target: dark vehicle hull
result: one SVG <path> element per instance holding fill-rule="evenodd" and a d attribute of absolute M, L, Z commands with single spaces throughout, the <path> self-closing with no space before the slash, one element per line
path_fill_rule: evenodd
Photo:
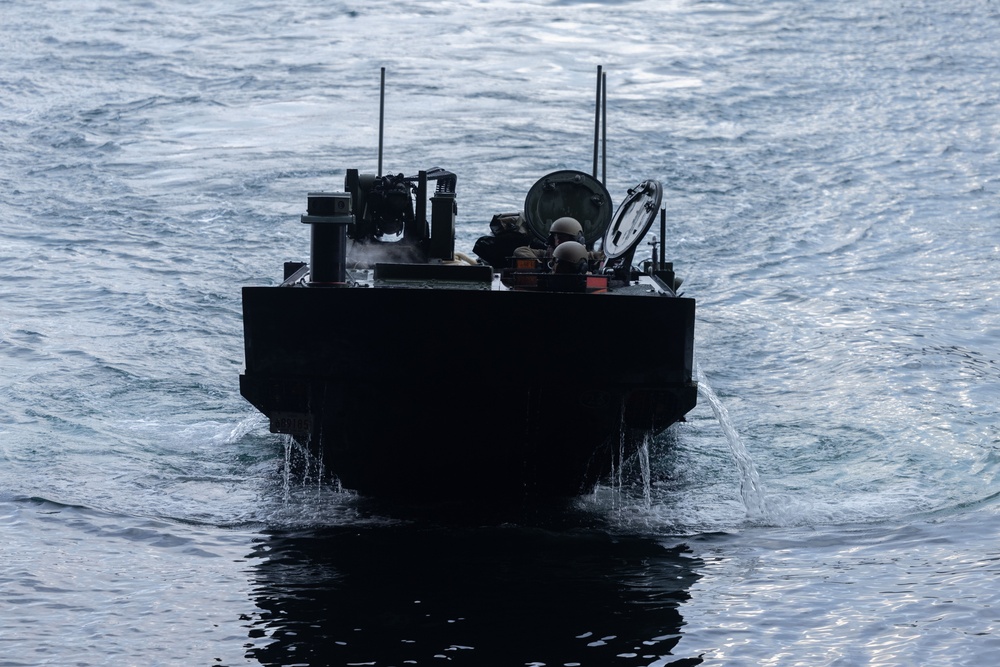
<path fill-rule="evenodd" d="M 682 418 L 696 404 L 697 388 L 692 379 L 695 305 L 692 299 L 649 293 L 600 294 L 427 288 L 407 289 L 284 286 L 243 288 L 246 371 L 240 378 L 241 394 L 271 420 L 271 431 L 288 433 L 309 449 L 344 486 L 364 494 L 387 496 L 458 497 L 516 495 L 567 496 L 586 492 L 636 451 L 644 435 L 658 433 Z"/>

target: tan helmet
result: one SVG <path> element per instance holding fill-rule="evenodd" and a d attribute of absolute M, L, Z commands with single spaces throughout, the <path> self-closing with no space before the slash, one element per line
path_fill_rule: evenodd
<path fill-rule="evenodd" d="M 582 225 L 575 219 L 571 217 L 560 217 L 553 222 L 549 230 L 550 234 L 557 233 L 569 235 L 575 239 L 583 234 L 583 230 Z"/>
<path fill-rule="evenodd" d="M 573 241 L 566 241 L 557 246 L 553 252 L 553 271 L 557 273 L 586 273 L 589 267 L 589 254 L 586 248 L 583 244 Z"/>

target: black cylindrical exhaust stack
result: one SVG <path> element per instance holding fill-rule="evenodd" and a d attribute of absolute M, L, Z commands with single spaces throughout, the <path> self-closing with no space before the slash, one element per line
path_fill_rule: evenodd
<path fill-rule="evenodd" d="M 347 227 L 354 222 L 351 203 L 351 194 L 343 192 L 320 192 L 308 194 L 307 214 L 302 216 L 301 221 L 311 226 L 310 284 L 321 285 L 346 284 Z"/>
<path fill-rule="evenodd" d="M 437 192 L 430 198 L 431 204 L 431 235 L 429 249 L 430 258 L 452 261 L 454 256 L 455 217 L 456 211 L 456 195 L 452 192 Z"/>

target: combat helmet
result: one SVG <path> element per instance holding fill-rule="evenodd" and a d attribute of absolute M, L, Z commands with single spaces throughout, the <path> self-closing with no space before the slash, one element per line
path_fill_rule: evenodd
<path fill-rule="evenodd" d="M 553 253 L 552 269 L 556 273 L 582 274 L 587 272 L 589 268 L 589 254 L 585 246 L 579 242 L 571 241 L 567 241 L 556 247 Z"/>
<path fill-rule="evenodd" d="M 569 236 L 573 240 L 584 245 L 584 238 L 582 225 L 574 218 L 566 216 L 567 217 L 561 217 L 555 220 L 549 228 L 550 239 L 552 234 L 561 234 Z"/>

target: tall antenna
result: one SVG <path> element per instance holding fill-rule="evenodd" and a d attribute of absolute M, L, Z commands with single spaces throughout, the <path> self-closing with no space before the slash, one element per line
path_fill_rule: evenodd
<path fill-rule="evenodd" d="M 606 185 L 607 139 L 606 135 L 607 117 L 607 110 L 606 106 L 607 102 L 606 85 L 606 73 L 605 71 L 601 82 L 602 98 L 602 112 L 601 116 L 602 120 L 602 147 L 601 151 L 602 159 L 602 164 L 601 183 Z"/>
<path fill-rule="evenodd" d="M 377 176 L 382 177 L 383 155 L 383 143 L 384 121 L 384 107 L 385 85 L 385 67 L 381 67 L 380 96 L 379 127 L 378 158 L 378 169 Z"/>
<path fill-rule="evenodd" d="M 592 175 L 596 180 L 598 173 L 598 158 L 600 138 L 601 120 L 601 106 L 603 82 L 602 79 L 602 66 L 598 64 L 597 69 L 596 103 L 595 116 L 594 147 L 593 158 L 593 170 Z"/>

